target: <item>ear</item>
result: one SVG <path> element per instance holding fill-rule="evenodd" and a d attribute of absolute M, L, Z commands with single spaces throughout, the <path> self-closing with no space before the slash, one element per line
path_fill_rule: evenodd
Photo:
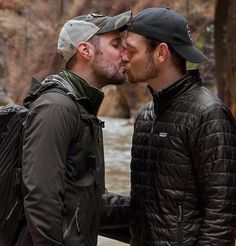
<path fill-rule="evenodd" d="M 90 60 L 92 56 L 92 52 L 93 52 L 91 45 L 87 42 L 80 42 L 77 46 L 77 52 L 79 53 L 81 57 L 87 60 Z"/>
<path fill-rule="evenodd" d="M 168 56 L 170 51 L 169 52 L 169 48 L 167 44 L 163 42 L 164 43 L 160 43 L 157 48 L 156 51 L 156 58 L 157 58 L 159 62 L 161 62 L 165 61 Z"/>

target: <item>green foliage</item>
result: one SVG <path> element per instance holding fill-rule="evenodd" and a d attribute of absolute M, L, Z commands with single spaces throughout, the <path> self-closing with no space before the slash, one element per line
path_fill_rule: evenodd
<path fill-rule="evenodd" d="M 205 47 L 206 40 L 205 35 L 205 34 L 206 33 L 201 34 L 195 44 L 195 45 L 199 50 L 203 51 Z M 188 62 L 187 60 L 187 70 L 197 69 L 199 65 L 194 63 Z"/>

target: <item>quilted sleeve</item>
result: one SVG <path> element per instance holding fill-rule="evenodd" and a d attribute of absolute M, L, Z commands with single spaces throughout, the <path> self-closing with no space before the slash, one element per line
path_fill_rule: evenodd
<path fill-rule="evenodd" d="M 197 245 L 217 245 L 226 246 L 233 245 L 235 238 L 234 232 L 236 228 L 236 127 L 235 120 L 229 111 L 223 105 L 216 105 L 207 109 L 201 116 L 197 126 L 192 134 L 192 150 L 199 188 L 201 200 L 201 206 L 203 218 L 200 230 L 200 234 Z"/>

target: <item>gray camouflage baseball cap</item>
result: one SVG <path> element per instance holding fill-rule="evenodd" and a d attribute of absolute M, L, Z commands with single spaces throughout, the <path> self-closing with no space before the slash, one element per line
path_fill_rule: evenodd
<path fill-rule="evenodd" d="M 96 34 L 101 34 L 109 32 L 115 30 L 124 31 L 131 20 L 132 16 L 132 11 L 128 11 L 115 16 L 106 16 L 98 14 L 92 13 L 78 16 L 66 22 L 63 26 L 59 35 L 58 44 L 58 52 L 62 57 L 66 64 L 76 52 L 76 46 L 82 41 L 87 41 Z"/>

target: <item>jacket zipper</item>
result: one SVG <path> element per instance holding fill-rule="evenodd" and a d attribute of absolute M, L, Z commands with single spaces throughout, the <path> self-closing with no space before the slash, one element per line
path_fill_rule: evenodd
<path fill-rule="evenodd" d="M 77 207 L 75 212 L 70 222 L 63 235 L 64 240 L 67 236 L 68 236 L 73 224 L 73 223 L 75 219 L 76 226 L 79 233 L 80 231 L 78 223 L 78 217 L 79 207 Z"/>
<path fill-rule="evenodd" d="M 14 204 L 6 218 L 6 220 L 10 220 L 9 219 L 11 216 L 13 212 L 17 206 L 18 205 L 18 201 L 16 201 L 15 204 Z"/>

